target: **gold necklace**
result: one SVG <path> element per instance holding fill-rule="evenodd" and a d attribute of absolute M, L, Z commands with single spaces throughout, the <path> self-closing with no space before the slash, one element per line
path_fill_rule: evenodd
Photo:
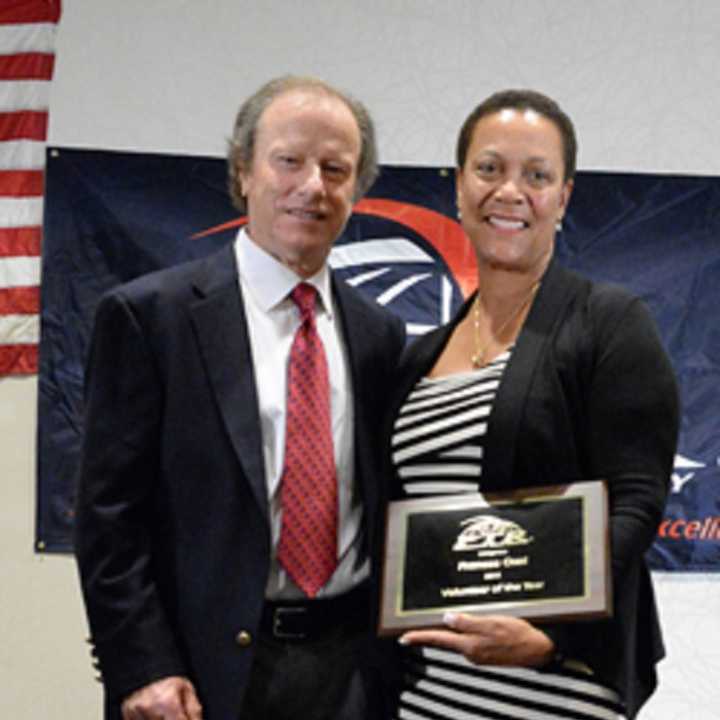
<path fill-rule="evenodd" d="M 480 308 L 481 294 L 478 289 L 474 306 L 474 339 L 475 351 L 470 358 L 474 369 L 479 369 L 485 365 L 485 359 L 487 351 L 493 341 L 492 332 L 490 340 L 481 348 L 479 340 L 480 320 Z M 503 322 L 495 334 L 496 337 L 500 338 L 503 332 L 508 326 L 511 321 L 525 308 L 539 288 L 540 281 L 536 281 L 531 288 L 527 295 L 515 308 Z"/>

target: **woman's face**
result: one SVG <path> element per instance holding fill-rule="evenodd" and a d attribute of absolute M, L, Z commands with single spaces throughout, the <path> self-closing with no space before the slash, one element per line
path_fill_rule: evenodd
<path fill-rule="evenodd" d="M 480 119 L 474 128 L 464 165 L 456 174 L 457 199 L 464 229 L 473 244 L 480 266 L 540 275 L 552 255 L 556 222 L 563 218 L 572 189 L 572 180 L 564 181 L 563 145 L 560 132 L 553 122 L 532 110 L 505 109 Z"/>

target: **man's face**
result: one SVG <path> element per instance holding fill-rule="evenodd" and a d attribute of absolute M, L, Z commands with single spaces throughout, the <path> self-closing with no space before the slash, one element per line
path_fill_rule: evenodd
<path fill-rule="evenodd" d="M 361 147 L 360 133 L 353 114 L 342 100 L 319 90 L 298 89 L 286 92 L 274 99 L 259 118 L 252 167 L 240 169 L 240 179 L 248 210 L 248 233 L 254 242 L 302 277 L 308 277 L 318 271 L 325 261 L 335 240 L 341 233 L 352 209 Z"/>

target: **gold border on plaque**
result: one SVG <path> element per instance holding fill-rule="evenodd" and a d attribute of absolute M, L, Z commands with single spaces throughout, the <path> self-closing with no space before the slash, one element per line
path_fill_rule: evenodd
<path fill-rule="evenodd" d="M 559 621 L 586 619 L 608 616 L 611 612 L 609 567 L 607 489 L 604 480 L 524 489 L 503 493 L 459 495 L 403 500 L 390 504 L 387 515 L 386 546 L 382 580 L 382 591 L 379 634 L 396 634 L 412 628 L 442 625 L 442 616 L 446 610 L 480 613 L 510 614 L 538 621 L 545 620 Z M 419 512 L 441 513 L 464 509 L 501 508 L 505 506 L 521 506 L 526 503 L 562 502 L 574 499 L 580 499 L 582 558 L 582 588 L 578 595 L 512 601 L 504 599 L 405 610 L 403 593 L 407 555 L 408 517 Z"/>

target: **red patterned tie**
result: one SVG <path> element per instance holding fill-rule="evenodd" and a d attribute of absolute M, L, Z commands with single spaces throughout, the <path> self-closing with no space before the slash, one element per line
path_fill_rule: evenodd
<path fill-rule="evenodd" d="M 300 283 L 290 295 L 301 312 L 301 323 L 295 335 L 289 356 L 285 456 L 281 490 L 282 524 L 277 559 L 296 584 L 310 597 L 314 597 L 332 575 L 337 565 L 337 487 L 330 414 L 330 396 L 326 355 L 315 324 L 316 289 L 308 284 Z"/>

